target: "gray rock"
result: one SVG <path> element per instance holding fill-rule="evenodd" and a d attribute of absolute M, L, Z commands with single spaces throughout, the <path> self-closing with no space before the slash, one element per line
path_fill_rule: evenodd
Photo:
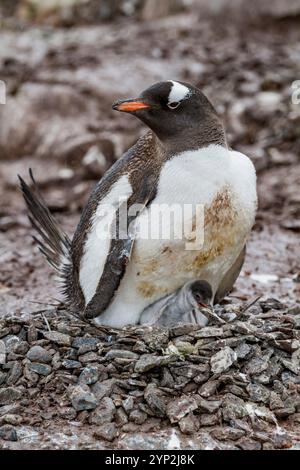
<path fill-rule="evenodd" d="M 203 412 L 214 413 L 220 408 L 222 401 L 220 400 L 206 400 L 200 397 L 199 398 L 195 397 L 197 401 L 199 409 L 199 410 Z"/>
<path fill-rule="evenodd" d="M 261 443 L 257 441 L 247 437 L 243 437 L 242 440 L 241 438 L 237 444 L 237 446 L 243 450 L 249 450 L 247 451 L 254 450 L 261 450 L 262 446 L 262 444 Z"/>
<path fill-rule="evenodd" d="M 13 403 L 9 405 L 5 405 L 1 406 L 0 411 L 0 416 L 3 416 L 7 414 L 15 414 L 19 413 L 21 408 L 19 404 Z"/>
<path fill-rule="evenodd" d="M 96 382 L 91 388 L 93 393 L 96 397 L 100 401 L 103 397 L 110 396 L 112 392 L 115 385 L 116 380 L 114 379 L 107 379 L 109 380 L 100 381 Z"/>
<path fill-rule="evenodd" d="M 32 346 L 27 353 L 26 357 L 32 362 L 46 363 L 50 363 L 52 360 L 52 355 L 45 349 L 40 346 L 36 345 L 37 346 Z"/>
<path fill-rule="evenodd" d="M 128 423 L 128 419 L 127 415 L 123 409 L 124 408 L 118 408 L 116 411 L 115 418 L 116 424 L 120 426 L 121 426 Z"/>
<path fill-rule="evenodd" d="M 251 353 L 252 349 L 247 343 L 243 342 L 237 346 L 235 350 L 235 352 L 237 356 L 238 359 L 245 359 Z"/>
<path fill-rule="evenodd" d="M 207 398 L 215 394 L 216 391 L 220 383 L 218 380 L 210 380 L 202 385 L 199 390 L 199 393 L 202 397 Z"/>
<path fill-rule="evenodd" d="M 162 364 L 163 358 L 159 356 L 144 354 L 138 360 L 135 365 L 135 372 L 139 373 L 143 373 L 148 371 L 156 367 L 158 367 Z"/>
<path fill-rule="evenodd" d="M 15 347 L 20 343 L 20 339 L 18 336 L 14 335 L 7 335 L 2 341 L 4 342 L 5 346 L 5 350 L 6 354 L 10 354 L 8 353 L 13 352 Z"/>
<path fill-rule="evenodd" d="M 22 393 L 20 389 L 12 387 L 6 387 L 0 389 L 0 405 L 9 405 L 21 399 L 22 395 Z"/>
<path fill-rule="evenodd" d="M 222 415 L 225 422 L 230 422 L 231 420 L 240 419 L 245 418 L 243 417 L 248 416 L 248 412 L 244 400 L 230 393 L 227 393 L 223 399 L 222 406 Z"/>
<path fill-rule="evenodd" d="M 293 444 L 293 440 L 291 436 L 285 431 L 284 432 L 281 428 L 280 432 L 275 432 L 272 436 L 273 444 L 276 450 L 277 449 L 286 449 L 291 448 Z"/>
<path fill-rule="evenodd" d="M 183 434 L 193 434 L 197 432 L 200 426 L 200 423 L 198 418 L 191 412 L 179 420 L 178 424 L 180 429 Z"/>
<path fill-rule="evenodd" d="M 219 440 L 236 440 L 244 436 L 245 436 L 245 431 L 241 429 L 236 429 L 232 427 L 228 426 L 224 426 L 212 430 L 211 433 L 213 437 Z"/>
<path fill-rule="evenodd" d="M 53 331 L 46 331 L 48 332 L 43 332 L 44 337 L 54 343 L 59 345 L 60 346 L 71 346 L 72 342 L 72 337 L 66 334 Z"/>
<path fill-rule="evenodd" d="M 183 417 L 197 409 L 198 407 L 197 401 L 193 397 L 185 396 L 173 399 L 169 402 L 166 409 L 166 413 L 171 422 L 171 423 L 175 423 L 181 420 Z"/>
<path fill-rule="evenodd" d="M 17 433 L 13 426 L 9 425 L 2 425 L 4 426 L 0 426 L 0 439 L 6 440 L 9 441 L 17 441 L 18 439 Z"/>
<path fill-rule="evenodd" d="M 212 373 L 218 374 L 226 371 L 230 369 L 231 365 L 236 361 L 237 357 L 236 353 L 230 348 L 226 347 L 221 350 L 212 356 L 210 361 Z"/>
<path fill-rule="evenodd" d="M 122 402 L 123 409 L 128 413 L 129 412 L 133 409 L 134 405 L 134 401 L 132 397 L 130 397 L 132 396 L 128 397 L 124 400 Z"/>
<path fill-rule="evenodd" d="M 60 417 L 69 421 L 71 421 L 75 419 L 77 414 L 76 410 L 71 407 L 67 407 L 63 406 L 58 409 L 58 413 Z"/>
<path fill-rule="evenodd" d="M 47 376 L 48 375 L 52 372 L 52 368 L 50 365 L 39 363 L 35 362 L 37 363 L 29 363 L 28 365 L 28 369 L 33 372 L 39 375 Z"/>
<path fill-rule="evenodd" d="M 276 409 L 274 412 L 277 418 L 280 419 L 284 419 L 289 417 L 289 416 L 294 414 L 296 410 L 294 406 L 289 406 L 291 407 L 285 407 L 280 409 Z"/>
<path fill-rule="evenodd" d="M 284 404 L 279 394 L 273 391 L 270 392 L 270 396 L 269 405 L 271 410 L 280 409 L 280 408 L 284 408 Z"/>
<path fill-rule="evenodd" d="M 140 410 L 134 410 L 130 412 L 129 416 L 129 420 L 136 424 L 142 425 L 140 424 L 142 424 L 146 421 L 148 417 L 147 414 Z"/>
<path fill-rule="evenodd" d="M 171 337 L 175 337 L 183 335 L 188 334 L 194 330 L 194 325 L 190 324 L 180 324 L 179 322 L 179 324 L 171 328 L 170 328 L 169 332 Z"/>
<path fill-rule="evenodd" d="M 220 416 L 217 415 L 219 414 L 212 414 L 204 413 L 199 416 L 199 418 L 201 427 L 212 426 L 218 425 L 220 422 Z"/>
<path fill-rule="evenodd" d="M 78 380 L 79 383 L 83 383 L 89 385 L 96 383 L 99 378 L 99 370 L 97 366 L 86 366 L 81 373 Z"/>
<path fill-rule="evenodd" d="M 74 387 L 73 388 L 71 392 L 70 397 L 72 405 L 76 411 L 89 410 L 94 409 L 98 406 L 98 401 L 94 394 L 90 392 L 89 387 L 87 386 L 82 385 L 78 385 Z"/>
<path fill-rule="evenodd" d="M 140 373 L 147 372 L 152 369 L 156 367 L 165 366 L 172 363 L 176 361 L 176 357 L 174 356 L 169 355 L 165 356 L 156 356 L 153 354 L 143 354 L 138 360 L 135 365 L 135 369 L 134 367 L 135 372 Z"/>
<path fill-rule="evenodd" d="M 100 402 L 98 406 L 92 411 L 89 418 L 89 422 L 90 424 L 101 425 L 107 423 L 109 423 L 113 421 L 116 410 L 116 408 L 111 398 L 107 397 L 104 397 Z"/>
<path fill-rule="evenodd" d="M 256 357 L 252 359 L 246 364 L 244 369 L 246 374 L 253 375 L 259 374 L 261 373 L 267 369 L 269 365 L 269 358 L 267 357 Z"/>
<path fill-rule="evenodd" d="M 5 383 L 7 375 L 7 374 L 1 371 L 0 372 L 0 386 L 4 383 Z"/>
<path fill-rule="evenodd" d="M 131 351 L 123 350 L 111 350 L 105 355 L 105 359 L 108 360 L 110 360 L 116 358 L 123 358 L 128 359 L 135 360 L 139 358 L 139 355 Z"/>
<path fill-rule="evenodd" d="M 154 329 L 153 331 L 149 331 L 144 334 L 143 336 L 143 340 L 146 345 L 152 350 L 157 351 L 161 351 L 167 347 L 169 340 L 169 334 L 167 330 L 163 329 Z"/>
<path fill-rule="evenodd" d="M 74 339 L 72 343 L 72 347 L 78 349 L 82 348 L 83 353 L 97 350 L 97 346 L 102 342 L 99 338 L 91 337 L 78 337 Z"/>
<path fill-rule="evenodd" d="M 1 424 L 9 424 L 13 426 L 17 426 L 21 424 L 23 421 L 23 420 L 22 416 L 15 414 L 6 414 L 0 418 L 0 419 Z"/>
<path fill-rule="evenodd" d="M 87 352 L 89 353 L 85 353 L 85 354 L 78 357 L 79 361 L 84 364 L 87 364 L 91 362 L 97 362 L 99 361 L 99 357 L 97 353 L 95 352 Z"/>
<path fill-rule="evenodd" d="M 117 428 L 115 424 L 113 423 L 106 423 L 106 424 L 99 426 L 95 432 L 94 433 L 94 437 L 107 440 L 107 441 L 111 442 L 117 437 L 119 433 Z"/>
<path fill-rule="evenodd" d="M 34 325 L 30 325 L 28 329 L 27 336 L 27 340 L 30 344 L 36 341 L 37 341 L 38 335 L 37 329 L 36 329 Z"/>
<path fill-rule="evenodd" d="M 17 354 L 24 356 L 28 351 L 29 349 L 29 344 L 25 341 L 20 341 L 20 343 L 16 344 L 14 347 L 14 353 Z"/>
<path fill-rule="evenodd" d="M 68 325 L 67 323 L 61 322 L 57 325 L 57 330 L 62 333 L 64 333 L 74 337 L 76 337 L 80 336 L 81 332 L 81 328 L 76 326 Z"/>
<path fill-rule="evenodd" d="M 198 338 L 221 337 L 223 336 L 223 330 L 222 328 L 214 327 L 205 327 L 195 332 L 195 337 Z"/>
<path fill-rule="evenodd" d="M 66 369 L 77 369 L 82 367 L 82 366 L 81 362 L 75 360 L 71 360 L 67 359 L 62 361 L 62 366 Z"/>
<path fill-rule="evenodd" d="M 251 400 L 255 402 L 260 402 L 267 403 L 269 400 L 270 396 L 270 392 L 267 388 L 262 385 L 258 384 L 250 383 L 246 388 L 247 391 Z"/>
<path fill-rule="evenodd" d="M 13 385 L 17 382 L 22 375 L 23 371 L 23 369 L 21 363 L 17 362 L 14 362 L 7 376 L 6 383 L 8 386 Z"/>
<path fill-rule="evenodd" d="M 158 417 L 164 417 L 166 413 L 166 406 L 164 401 L 161 397 L 159 393 L 159 391 L 155 386 L 154 384 L 149 384 L 146 388 L 144 393 L 144 397 L 147 404 L 154 415 Z"/>

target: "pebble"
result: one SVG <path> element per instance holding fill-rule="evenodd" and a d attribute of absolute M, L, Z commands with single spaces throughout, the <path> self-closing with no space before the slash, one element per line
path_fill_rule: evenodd
<path fill-rule="evenodd" d="M 14 362 L 7 376 L 6 383 L 8 385 L 13 385 L 19 380 L 22 375 L 23 371 L 23 367 L 22 367 L 21 363 L 17 362 Z"/>
<path fill-rule="evenodd" d="M 4 426 L 0 426 L 0 439 L 2 439 L 8 441 L 17 441 L 18 439 L 17 433 L 13 426 L 9 425 L 2 425 Z"/>
<path fill-rule="evenodd" d="M 100 438 L 107 440 L 107 441 L 111 442 L 117 437 L 119 433 L 115 423 L 106 423 L 106 424 L 99 426 L 94 433 L 94 437 L 99 439 Z"/>
<path fill-rule="evenodd" d="M 82 348 L 83 350 L 85 347 L 86 351 L 84 352 L 88 352 L 97 350 L 97 347 L 101 341 L 100 340 L 99 338 L 89 337 L 78 337 L 74 339 L 72 343 L 72 347 L 78 349 Z"/>
<path fill-rule="evenodd" d="M 236 353 L 229 347 L 226 347 L 221 350 L 212 356 L 210 361 L 211 365 L 211 369 L 213 373 L 218 374 L 227 371 L 235 361 L 236 361 L 237 357 Z"/>
<path fill-rule="evenodd" d="M 166 412 L 169 419 L 171 423 L 176 423 L 186 415 L 198 408 L 197 402 L 194 397 L 183 396 L 172 400 L 168 403 Z"/>
<path fill-rule="evenodd" d="M 82 383 L 89 385 L 96 383 L 99 378 L 99 368 L 96 366 L 86 366 L 82 371 L 77 382 Z"/>
<path fill-rule="evenodd" d="M 99 359 L 99 357 L 97 353 L 93 352 L 87 352 L 89 353 L 85 353 L 85 354 L 78 357 L 79 361 L 83 364 L 87 364 L 91 362 L 97 362 Z"/>
<path fill-rule="evenodd" d="M 164 417 L 166 412 L 166 407 L 165 403 L 161 397 L 159 391 L 155 385 L 150 383 L 146 388 L 144 393 L 144 397 L 147 404 L 154 415 L 160 417 Z"/>
<path fill-rule="evenodd" d="M 134 405 L 134 401 L 132 397 L 128 397 L 128 398 L 122 401 L 122 405 L 124 409 L 127 413 L 131 411 L 133 409 Z"/>
<path fill-rule="evenodd" d="M 66 369 L 78 369 L 82 367 L 82 366 L 81 362 L 74 360 L 67 359 L 62 361 L 62 366 Z"/>
<path fill-rule="evenodd" d="M 21 399 L 22 394 L 21 390 L 13 387 L 5 387 L 0 389 L 0 406 L 5 405 L 9 405 Z"/>
<path fill-rule="evenodd" d="M 190 413 L 178 421 L 178 424 L 180 429 L 183 434 L 191 434 L 189 435 L 195 434 L 198 430 L 200 426 L 200 422 L 198 418 L 192 413 Z"/>
<path fill-rule="evenodd" d="M 26 356 L 31 362 L 48 363 L 52 362 L 52 355 L 45 349 L 40 346 L 36 345 L 38 346 L 32 346 L 27 353 Z"/>
<path fill-rule="evenodd" d="M 89 417 L 89 422 L 90 424 L 101 425 L 105 423 L 109 423 L 113 421 L 116 410 L 116 408 L 114 404 L 112 399 L 108 397 L 104 397 L 100 402 L 98 406 L 92 411 Z"/>
<path fill-rule="evenodd" d="M 36 363 L 29 363 L 28 365 L 28 369 L 33 372 L 39 375 L 46 376 L 50 374 L 52 370 L 52 368 L 50 365 L 34 362 Z"/>
<path fill-rule="evenodd" d="M 72 340 L 71 336 L 63 333 L 52 331 L 50 332 L 45 332 L 43 333 L 44 337 L 52 342 L 61 346 L 71 346 Z"/>
<path fill-rule="evenodd" d="M 74 387 L 70 395 L 70 397 L 72 405 L 76 411 L 89 410 L 95 409 L 98 405 L 98 401 L 94 394 L 89 390 L 88 386 L 79 385 Z"/>
<path fill-rule="evenodd" d="M 113 390 L 115 383 L 115 379 L 107 379 L 109 380 L 100 381 L 96 382 L 91 388 L 92 392 L 94 393 L 98 400 L 100 400 L 104 397 L 106 396 L 110 396 Z"/>
<path fill-rule="evenodd" d="M 148 415 L 140 410 L 134 410 L 129 413 L 129 420 L 135 423 L 136 424 L 142 424 L 147 420 L 148 416 Z"/>
<path fill-rule="evenodd" d="M 131 351 L 123 350 L 111 350 L 106 354 L 105 359 L 108 360 L 109 360 L 117 358 L 122 358 L 126 359 L 135 360 L 139 358 L 139 356 L 138 354 Z"/>
<path fill-rule="evenodd" d="M 232 427 L 226 426 L 222 427 L 216 428 L 211 431 L 211 435 L 215 438 L 221 440 L 236 440 L 244 436 L 245 435 L 245 431 L 241 429 L 236 429 Z"/>

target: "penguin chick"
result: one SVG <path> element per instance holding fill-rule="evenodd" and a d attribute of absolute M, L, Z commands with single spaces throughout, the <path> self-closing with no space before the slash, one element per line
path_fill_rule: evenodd
<path fill-rule="evenodd" d="M 210 311 L 213 297 L 212 288 L 208 282 L 202 280 L 188 281 L 185 285 L 173 293 L 163 298 L 152 304 L 143 311 L 141 316 L 140 323 L 143 324 L 170 327 L 180 323 L 192 323 L 202 326 L 206 326 L 209 320 L 204 312 Z"/>

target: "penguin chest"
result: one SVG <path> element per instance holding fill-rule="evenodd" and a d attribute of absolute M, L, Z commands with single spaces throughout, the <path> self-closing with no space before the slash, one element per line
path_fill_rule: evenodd
<path fill-rule="evenodd" d="M 233 194 L 228 186 L 223 186 L 215 195 L 211 202 L 195 204 L 195 211 L 189 210 L 186 215 L 184 206 L 178 205 L 178 210 L 173 218 L 167 211 L 163 211 L 161 220 L 167 224 L 170 219 L 170 226 L 162 227 L 162 231 L 171 233 L 171 238 L 147 239 L 141 239 L 136 242 L 132 258 L 132 264 L 135 268 L 136 284 L 137 293 L 146 298 L 158 298 L 180 287 L 190 279 L 207 279 L 215 291 L 221 279 L 234 261 L 242 247 L 249 229 L 246 222 L 236 208 Z M 150 223 L 158 227 L 158 219 L 149 217 Z"/>

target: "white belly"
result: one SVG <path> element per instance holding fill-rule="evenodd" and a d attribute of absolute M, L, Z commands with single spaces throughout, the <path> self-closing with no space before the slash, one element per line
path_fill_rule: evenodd
<path fill-rule="evenodd" d="M 144 308 L 163 296 L 172 292 L 190 279 L 204 279 L 210 283 L 215 293 L 224 275 L 234 262 L 244 245 L 254 221 L 256 208 L 256 182 L 254 166 L 247 157 L 237 152 L 231 152 L 219 146 L 212 145 L 207 148 L 178 155 L 164 165 L 159 182 L 157 195 L 151 206 L 139 217 L 137 224 L 138 232 L 145 236 L 149 222 L 152 230 L 152 239 L 138 238 L 135 242 L 131 259 L 117 294 L 109 307 L 99 318 L 99 323 L 117 327 L 137 323 Z M 162 208 L 163 220 L 167 221 L 168 207 L 176 204 L 177 214 L 181 211 L 183 224 L 178 216 L 171 226 L 172 239 L 166 239 L 167 233 L 157 233 L 158 218 L 152 206 L 156 205 Z M 174 226 L 176 231 L 184 225 L 184 236 L 178 239 L 174 238 Z M 201 210 L 204 214 L 204 224 L 201 224 Z M 166 229 L 168 224 L 164 223 L 162 229 Z M 196 211 L 199 216 L 196 224 Z"/>

